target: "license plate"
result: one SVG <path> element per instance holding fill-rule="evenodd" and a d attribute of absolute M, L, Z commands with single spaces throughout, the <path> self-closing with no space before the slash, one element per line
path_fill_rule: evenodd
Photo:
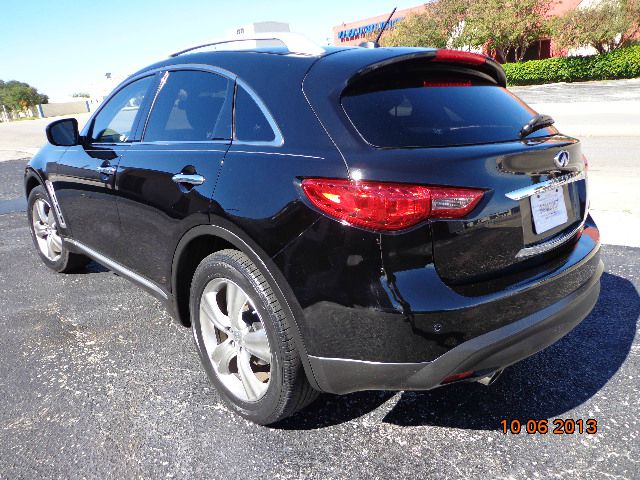
<path fill-rule="evenodd" d="M 536 234 L 541 234 L 565 223 L 568 221 L 567 209 L 565 203 L 563 189 L 562 187 L 556 187 L 533 195 L 530 199 L 532 213 Z"/>

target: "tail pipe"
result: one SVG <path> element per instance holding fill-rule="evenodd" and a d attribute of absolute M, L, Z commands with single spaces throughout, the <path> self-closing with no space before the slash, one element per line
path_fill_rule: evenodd
<path fill-rule="evenodd" d="M 476 379 L 475 381 L 482 384 L 486 386 L 488 386 L 494 383 L 502 373 L 504 370 L 502 369 L 500 370 L 494 371 L 492 374 L 482 377 Z"/>

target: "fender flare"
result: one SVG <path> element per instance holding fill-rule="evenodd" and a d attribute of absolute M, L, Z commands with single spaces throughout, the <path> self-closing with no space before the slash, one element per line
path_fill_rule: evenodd
<path fill-rule="evenodd" d="M 175 250 L 172 263 L 171 280 L 172 300 L 173 304 L 172 311 L 178 312 L 177 300 L 175 294 L 177 290 L 177 279 L 178 265 L 183 252 L 188 244 L 193 240 L 202 236 L 213 236 L 223 239 L 248 256 L 274 288 L 274 292 L 279 302 L 293 320 L 291 327 L 293 338 L 300 355 L 304 370 L 311 385 L 317 390 L 321 390 L 315 378 L 298 323 L 304 314 L 287 281 L 276 265 L 260 246 L 238 227 L 226 219 L 211 215 L 210 224 L 196 226 L 187 231 L 181 238 Z"/>
<path fill-rule="evenodd" d="M 32 167 L 28 165 L 25 167 L 24 182 L 23 180 L 24 185 L 25 193 L 28 199 L 27 186 L 29 182 L 32 178 L 36 179 L 40 185 L 44 186 L 44 181 L 41 175 Z"/>

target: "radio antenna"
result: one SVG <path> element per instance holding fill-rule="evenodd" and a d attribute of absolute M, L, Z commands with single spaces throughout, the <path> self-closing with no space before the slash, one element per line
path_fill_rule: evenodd
<path fill-rule="evenodd" d="M 394 8 L 381 29 L 375 40 L 375 44 L 377 45 L 382 35 L 388 26 L 389 23 L 394 14 L 398 7 L 394 7 Z"/>

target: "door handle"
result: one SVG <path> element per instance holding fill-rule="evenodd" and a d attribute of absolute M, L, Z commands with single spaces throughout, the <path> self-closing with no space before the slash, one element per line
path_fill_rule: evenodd
<path fill-rule="evenodd" d="M 184 174 L 180 173 L 173 176 L 172 179 L 175 183 L 183 184 L 198 185 L 202 185 L 206 180 L 204 176 L 196 174 Z"/>
<path fill-rule="evenodd" d="M 101 166 L 96 168 L 97 171 L 102 174 L 107 175 L 114 175 L 116 172 L 117 168 L 114 166 Z"/>

